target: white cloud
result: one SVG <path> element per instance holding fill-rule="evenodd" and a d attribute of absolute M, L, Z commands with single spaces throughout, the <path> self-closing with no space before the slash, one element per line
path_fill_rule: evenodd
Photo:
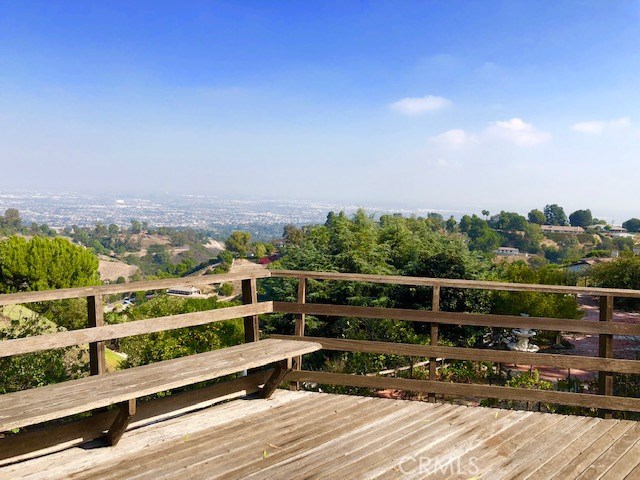
<path fill-rule="evenodd" d="M 478 142 L 478 136 L 474 134 L 468 133 L 461 129 L 452 129 L 432 137 L 429 139 L 433 144 L 450 149 L 459 149 Z"/>
<path fill-rule="evenodd" d="M 577 123 L 571 126 L 572 131 L 593 135 L 601 135 L 606 131 L 620 129 L 628 127 L 631 125 L 631 120 L 627 117 L 623 117 L 608 121 L 586 121 Z"/>
<path fill-rule="evenodd" d="M 547 142 L 551 137 L 551 133 L 536 129 L 532 124 L 524 122 L 521 118 L 513 118 L 506 121 L 498 121 L 494 122 L 484 131 L 483 136 L 487 139 L 493 139 L 504 140 L 522 146 L 535 146 Z"/>
<path fill-rule="evenodd" d="M 594 135 L 600 135 L 604 130 L 605 126 L 605 122 L 597 121 L 590 121 L 586 122 L 582 122 L 572 125 L 571 129 L 578 132 L 583 133 Z"/>
<path fill-rule="evenodd" d="M 390 108 L 403 114 L 413 116 L 422 114 L 426 112 L 440 110 L 448 107 L 452 105 L 451 101 L 443 97 L 428 95 L 424 97 L 412 98 L 408 97 L 390 104 Z"/>
<path fill-rule="evenodd" d="M 539 145 L 546 142 L 551 139 L 551 133 L 537 129 L 532 124 L 524 122 L 521 118 L 513 118 L 509 120 L 492 122 L 487 128 L 478 133 L 469 132 L 462 129 L 451 129 L 429 138 L 429 142 L 439 148 L 453 151 L 460 150 L 473 146 L 501 142 L 511 143 L 518 146 L 531 147 Z"/>

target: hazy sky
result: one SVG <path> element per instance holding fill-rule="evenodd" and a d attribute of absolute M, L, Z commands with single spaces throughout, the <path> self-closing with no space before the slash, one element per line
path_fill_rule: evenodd
<path fill-rule="evenodd" d="M 0 190 L 17 189 L 128 193 L 190 192 L 235 196 L 257 195 L 269 198 L 303 198 L 428 208 L 505 209 L 523 212 L 557 202 L 568 210 L 591 208 L 593 213 L 620 221 L 640 214 L 640 1 L 470 1 L 280 2 L 48 1 L 0 1 Z"/>

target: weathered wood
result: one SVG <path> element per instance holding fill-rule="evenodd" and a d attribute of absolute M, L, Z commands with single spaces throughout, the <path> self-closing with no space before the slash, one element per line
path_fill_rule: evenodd
<path fill-rule="evenodd" d="M 633 324 L 614 322 L 598 322 L 583 320 L 562 319 L 543 317 L 527 317 L 507 315 L 482 314 L 450 312 L 436 312 L 425 310 L 418 310 L 391 308 L 353 306 L 309 303 L 302 305 L 296 303 L 282 302 L 273 302 L 273 309 L 275 313 L 282 313 L 352 317 L 356 318 L 387 319 L 401 320 L 456 325 L 491 326 L 506 328 L 531 328 L 548 331 L 560 331 L 631 336 L 640 336 L 640 324 Z"/>
<path fill-rule="evenodd" d="M 269 398 L 284 379 L 287 374 L 292 370 L 292 359 L 287 359 L 276 363 L 273 374 L 271 375 L 262 388 L 259 395 L 263 398 Z"/>
<path fill-rule="evenodd" d="M 634 374 L 640 374 L 640 360 L 611 359 L 570 355 L 518 352 L 514 351 L 457 347 L 436 346 L 388 342 L 329 338 L 323 337 L 306 337 L 300 338 L 288 335 L 271 335 L 270 338 L 309 341 L 321 344 L 324 350 L 328 350 L 399 355 L 417 357 L 436 357 L 448 359 L 491 362 L 555 367 Z"/>
<path fill-rule="evenodd" d="M 258 315 L 250 315 L 244 317 L 244 325 L 245 343 L 259 341 L 259 319 Z M 242 281 L 242 296 L 243 304 L 247 305 L 250 304 L 257 304 L 257 289 L 256 278 L 246 279 Z"/>
<path fill-rule="evenodd" d="M 117 412 L 113 410 L 92 415 L 93 416 L 57 425 L 50 425 L 37 427 L 25 432 L 0 438 L 0 465 L 3 460 L 21 457 L 33 452 L 49 449 L 60 444 L 62 449 L 100 437 L 109 427 L 115 419 Z M 134 425 L 144 421 L 180 411 L 186 411 L 201 408 L 202 404 L 215 402 L 216 399 L 234 394 L 248 395 L 260 391 L 260 386 L 273 374 L 273 369 L 268 369 L 246 376 L 194 390 L 185 391 L 143 402 L 138 403 Z"/>
<path fill-rule="evenodd" d="M 298 337 L 304 337 L 305 333 L 306 319 L 305 313 L 296 315 L 294 330 L 294 335 Z M 298 282 L 297 303 L 302 304 L 306 303 L 307 280 L 304 278 L 299 278 Z M 302 368 L 302 357 L 297 357 L 293 359 L 292 369 L 299 370 Z M 298 390 L 301 386 L 296 382 L 292 382 L 289 387 L 293 390 Z"/>
<path fill-rule="evenodd" d="M 161 290 L 179 286 L 201 286 L 214 284 L 234 282 L 249 278 L 267 278 L 271 276 L 271 272 L 265 269 L 248 272 L 211 275 L 154 280 L 150 280 L 119 284 L 41 291 L 6 294 L 0 294 L 0 305 L 7 305 L 76 298 L 82 298 L 97 295 L 108 295 L 140 291 Z"/>
<path fill-rule="evenodd" d="M 118 406 L 118 412 L 113 422 L 105 436 L 105 439 L 108 445 L 113 446 L 117 444 L 127 428 L 132 418 L 136 413 L 136 399 L 130 399 L 129 401 L 125 402 Z"/>
<path fill-rule="evenodd" d="M 8 394 L 0 395 L 0 432 L 57 419 L 153 394 L 161 391 L 174 389 L 225 376 L 319 350 L 320 344 L 268 339 L 266 340 L 180 358 L 111 373 L 107 375 L 90 377 Z"/>
<path fill-rule="evenodd" d="M 634 422 L 453 405 L 403 401 L 377 398 L 277 390 L 270 400 L 255 399 L 227 402 L 206 410 L 138 427 L 112 449 L 72 449 L 0 468 L 0 478 L 62 478 L 115 480 L 121 478 L 240 478 L 251 480 L 274 478 L 300 479 L 305 478 L 416 478 L 433 479 L 452 478 L 465 480 L 476 477 L 499 478 L 623 478 L 638 471 L 638 432 Z M 585 433 L 590 423 L 597 424 Z"/>
<path fill-rule="evenodd" d="M 614 298 L 611 296 L 600 297 L 599 308 L 599 321 L 610 323 L 613 319 L 613 306 Z M 601 395 L 613 395 L 613 376 L 610 372 L 600 371 L 598 378 L 598 393 Z M 599 334 L 599 356 L 603 358 L 613 358 L 613 336 L 609 334 Z M 605 418 L 612 418 L 612 411 L 601 411 L 599 414 Z"/>
<path fill-rule="evenodd" d="M 168 330 L 179 328 L 190 327 L 242 317 L 249 314 L 253 315 L 273 312 L 272 302 L 262 302 L 256 304 L 237 306 L 205 311 L 189 313 L 112 325 L 49 334 L 10 340 L 0 342 L 0 358 L 10 356 L 56 348 L 61 348 L 86 343 L 97 342 L 119 338 Z"/>
<path fill-rule="evenodd" d="M 568 286 L 512 283 L 489 281 L 467 280 L 389 275 L 355 274 L 350 273 L 280 270 L 271 270 L 271 277 L 298 278 L 303 277 L 308 279 L 346 281 L 419 286 L 435 286 L 457 288 L 508 291 L 520 291 L 565 294 L 583 294 L 593 296 L 609 296 L 635 298 L 640 298 L 640 290 Z"/>
<path fill-rule="evenodd" d="M 440 311 L 440 285 L 434 285 L 432 295 L 432 311 L 436 312 Z M 439 328 L 437 322 L 431 322 L 430 327 L 430 344 L 437 347 L 439 338 Z M 437 359 L 436 357 L 429 357 L 429 380 L 437 380 L 437 367 L 436 363 Z M 434 393 L 429 393 L 428 398 L 428 402 L 435 403 L 436 398 Z"/>
<path fill-rule="evenodd" d="M 337 385 L 381 389 L 393 389 L 426 393 L 433 392 L 440 394 L 454 396 L 467 396 L 487 398 L 497 398 L 507 400 L 528 401 L 555 404 L 579 406 L 589 408 L 601 408 L 615 410 L 640 412 L 640 398 L 633 398 L 566 392 L 525 389 L 509 387 L 469 384 L 459 384 L 426 380 L 418 380 L 343 374 L 301 370 L 303 371 L 292 371 L 288 376 L 290 380 L 314 382 L 320 384 Z"/>
<path fill-rule="evenodd" d="M 98 375 L 106 373 L 106 355 L 105 344 L 102 340 L 101 342 L 91 342 L 89 345 L 90 371 L 90 375 Z M 95 295 L 87 298 L 88 322 L 88 327 L 100 327 L 104 325 L 104 309 L 101 295 Z"/>

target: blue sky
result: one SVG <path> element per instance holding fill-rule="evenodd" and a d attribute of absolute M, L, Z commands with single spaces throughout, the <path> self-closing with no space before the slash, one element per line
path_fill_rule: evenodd
<path fill-rule="evenodd" d="M 320 199 L 369 205 L 462 210 L 505 209 L 524 212 L 556 202 L 568 209 L 591 208 L 595 214 L 619 221 L 640 214 L 637 192 L 640 169 L 640 1 L 584 1 L 262 2 L 58 2 L 0 1 L 0 190 L 17 189 L 127 193 L 192 193 L 244 197 Z"/>

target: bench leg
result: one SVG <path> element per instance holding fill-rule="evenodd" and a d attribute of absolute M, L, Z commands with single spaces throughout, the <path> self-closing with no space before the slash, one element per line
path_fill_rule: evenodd
<path fill-rule="evenodd" d="M 119 405 L 119 412 L 107 433 L 105 439 L 110 446 L 115 446 L 118 442 L 125 431 L 131 419 L 136 414 L 136 399 L 132 399 Z"/>
<path fill-rule="evenodd" d="M 274 371 L 262 388 L 259 395 L 263 398 L 269 398 L 278 386 L 284 379 L 284 378 L 292 369 L 292 359 L 289 359 L 276 363 Z"/>

